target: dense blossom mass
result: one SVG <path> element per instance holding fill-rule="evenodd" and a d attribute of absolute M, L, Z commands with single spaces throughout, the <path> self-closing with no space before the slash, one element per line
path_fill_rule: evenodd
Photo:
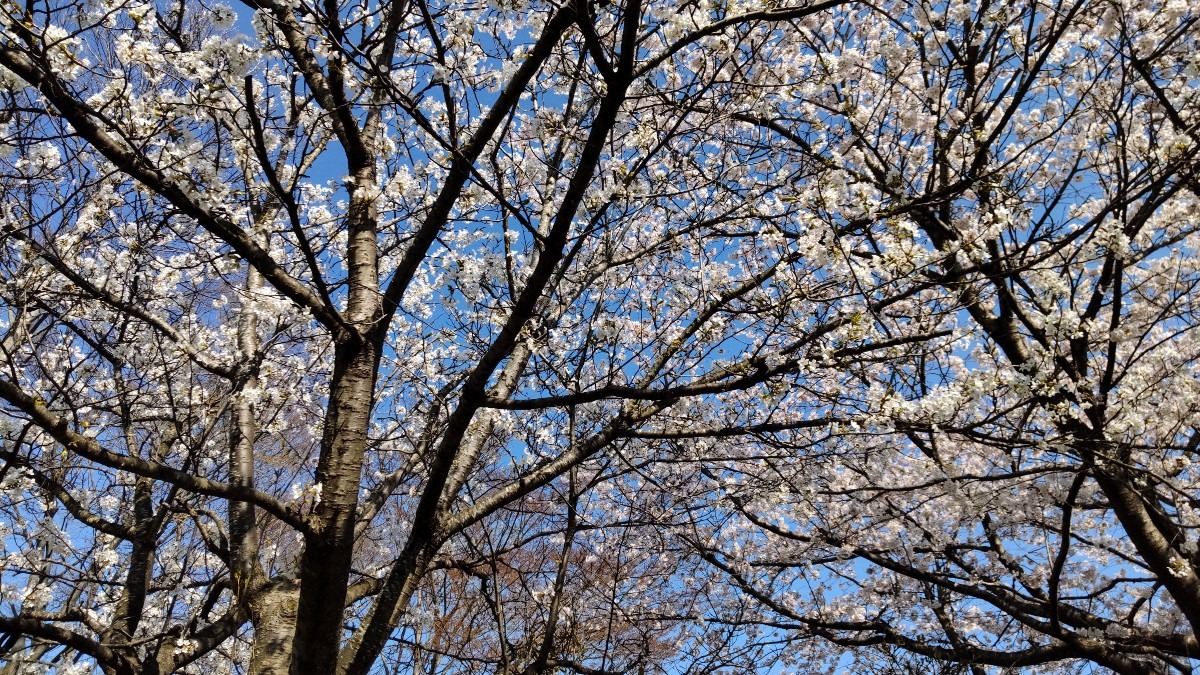
<path fill-rule="evenodd" d="M 632 674 L 801 673 L 1191 673 L 1200 662 L 1200 16 L 1186 0 L 248 0 L 234 7 L 208 0 L 6 0 L 0 17 L 0 673 Z"/>

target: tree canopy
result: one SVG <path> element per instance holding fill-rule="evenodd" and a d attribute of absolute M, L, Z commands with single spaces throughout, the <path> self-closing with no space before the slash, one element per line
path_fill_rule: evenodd
<path fill-rule="evenodd" d="M 6 0 L 0 21 L 0 673 L 586 674 L 663 673 L 1192 673 L 1200 655 L 1200 14 L 1185 0 L 820 0 L 564 0 L 246 0 L 236 8 L 208 0 Z"/>

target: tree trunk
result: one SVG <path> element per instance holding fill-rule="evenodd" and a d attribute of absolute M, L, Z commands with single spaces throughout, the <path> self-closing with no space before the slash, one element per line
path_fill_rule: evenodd
<path fill-rule="evenodd" d="M 378 246 L 376 238 L 375 173 L 373 160 L 354 170 L 355 181 L 347 214 L 348 299 L 345 313 L 346 329 L 336 337 L 334 365 L 322 439 L 321 453 L 315 476 L 318 494 L 299 569 L 301 582 L 291 674 L 297 675 L 334 673 L 344 630 L 342 624 L 352 557 L 362 467 L 373 405 L 375 386 L 384 335 L 370 330 L 380 318 L 381 296 L 378 285 Z"/>
<path fill-rule="evenodd" d="M 258 388 L 257 363 L 253 363 L 260 348 L 257 317 L 255 313 L 255 297 L 261 290 L 263 280 L 260 272 L 247 265 L 246 296 L 239 315 L 238 346 L 242 363 L 250 365 L 250 372 L 241 384 L 241 390 L 234 393 L 230 446 L 230 481 L 232 485 L 253 489 L 255 485 L 254 462 L 254 446 L 258 431 L 253 406 L 243 392 Z M 248 503 L 230 500 L 228 504 L 229 543 L 234 590 L 239 602 L 244 602 L 244 594 L 261 580 L 262 573 L 258 563 L 259 533 L 254 505 Z"/>
<path fill-rule="evenodd" d="M 285 675 L 289 670 L 292 658 L 298 606 L 298 591 L 295 587 L 288 588 L 280 587 L 264 591 L 251 601 L 250 608 L 254 630 L 249 675 Z"/>

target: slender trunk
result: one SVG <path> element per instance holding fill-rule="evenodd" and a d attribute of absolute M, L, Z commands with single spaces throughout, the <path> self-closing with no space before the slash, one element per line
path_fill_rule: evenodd
<path fill-rule="evenodd" d="M 132 516 L 133 540 L 123 592 L 118 600 L 110 626 L 101 636 L 102 642 L 117 648 L 131 643 L 140 623 L 152 575 L 158 530 L 158 519 L 154 518 L 152 501 L 153 479 L 139 477 L 135 483 Z"/>
<path fill-rule="evenodd" d="M 314 529 L 306 538 L 300 573 L 302 583 L 296 632 L 295 661 L 291 671 L 297 675 L 332 673 L 335 667 L 342 631 L 342 616 L 345 605 L 354 539 L 354 530 L 359 482 L 374 389 L 377 352 L 370 344 L 338 345 L 335 358 L 334 382 L 325 424 L 323 460 L 317 471 L 320 501 L 314 511 Z"/>
<path fill-rule="evenodd" d="M 249 675 L 284 675 L 289 671 L 296 623 L 298 590 L 289 582 L 270 584 L 258 560 L 259 532 L 255 507 L 247 502 L 230 501 L 228 505 L 230 564 L 235 597 L 247 610 L 254 629 Z M 247 272 L 246 293 L 238 323 L 238 348 L 244 363 L 249 369 L 233 404 L 230 446 L 230 483 L 240 487 L 254 488 L 254 446 L 258 431 L 252 399 L 243 394 L 260 386 L 256 360 L 261 344 L 255 307 L 255 297 L 264 283 L 260 273 L 251 267 Z"/>
<path fill-rule="evenodd" d="M 343 631 L 343 620 L 352 558 L 361 472 L 374 400 L 374 391 L 381 352 L 379 343 L 387 333 L 371 330 L 381 315 L 381 296 L 378 286 L 378 250 L 376 238 L 375 173 L 373 161 L 354 170 L 355 181 L 347 214 L 348 301 L 344 316 L 349 328 L 336 338 L 333 372 L 316 477 L 319 493 L 300 566 L 301 589 L 299 596 L 291 671 L 292 675 L 327 674 L 335 672 Z"/>
<path fill-rule="evenodd" d="M 260 290 L 263 283 L 262 275 L 252 267 L 247 270 L 246 297 L 240 312 L 238 330 L 238 347 L 243 363 L 250 366 L 249 373 L 241 384 L 241 391 L 236 393 L 232 411 L 234 422 L 231 427 L 229 468 L 231 484 L 238 487 L 254 488 L 254 443 L 258 432 L 252 404 L 244 392 L 258 389 L 259 383 L 254 361 L 260 346 L 257 317 L 254 310 L 255 296 Z M 231 500 L 228 505 L 229 544 L 234 592 L 240 602 L 245 602 L 247 593 L 255 584 L 256 573 L 262 574 L 257 562 L 259 536 L 254 505 Z"/>

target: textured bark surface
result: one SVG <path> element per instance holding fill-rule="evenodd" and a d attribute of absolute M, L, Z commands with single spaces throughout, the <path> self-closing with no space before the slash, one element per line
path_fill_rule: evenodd
<path fill-rule="evenodd" d="M 262 575 L 258 560 L 259 533 L 254 505 L 243 501 L 229 500 L 228 507 L 231 571 L 235 594 L 242 603 L 244 593 L 258 582 L 257 577 Z M 255 489 L 255 453 L 254 446 L 258 431 L 252 403 L 239 391 L 233 404 L 234 423 L 231 430 L 230 447 L 230 484 L 249 490 Z M 263 283 L 262 275 L 250 267 L 247 272 L 245 303 L 239 316 L 238 335 L 238 348 L 250 368 L 241 385 L 242 392 L 259 387 L 256 362 L 260 344 L 258 321 L 254 311 L 254 298 L 261 290 Z"/>
<path fill-rule="evenodd" d="M 1118 470 L 1115 476 L 1104 470 L 1098 470 L 1095 475 L 1096 480 L 1135 547 L 1174 599 L 1189 623 L 1192 634 L 1200 640 L 1200 580 L 1185 560 L 1185 555 L 1175 547 L 1186 539 L 1177 532 L 1171 532 L 1166 518 L 1156 519 L 1146 499 L 1139 494 L 1129 479 Z M 1176 535 L 1168 540 L 1170 534 Z"/>
<path fill-rule="evenodd" d="M 254 627 L 249 675 L 284 675 L 291 668 L 299 593 L 296 588 L 282 585 L 263 592 L 251 602 L 251 617 Z"/>
<path fill-rule="evenodd" d="M 345 318 L 347 325 L 335 348 L 334 368 L 316 476 L 319 495 L 301 561 L 299 600 L 292 673 L 332 673 L 336 669 L 353 551 L 362 466 L 374 402 L 381 350 L 376 337 L 366 337 L 380 317 L 381 299 L 378 264 L 377 217 L 374 194 L 375 175 L 373 158 L 353 168 L 354 179 L 347 216 L 348 225 L 349 295 Z"/>

